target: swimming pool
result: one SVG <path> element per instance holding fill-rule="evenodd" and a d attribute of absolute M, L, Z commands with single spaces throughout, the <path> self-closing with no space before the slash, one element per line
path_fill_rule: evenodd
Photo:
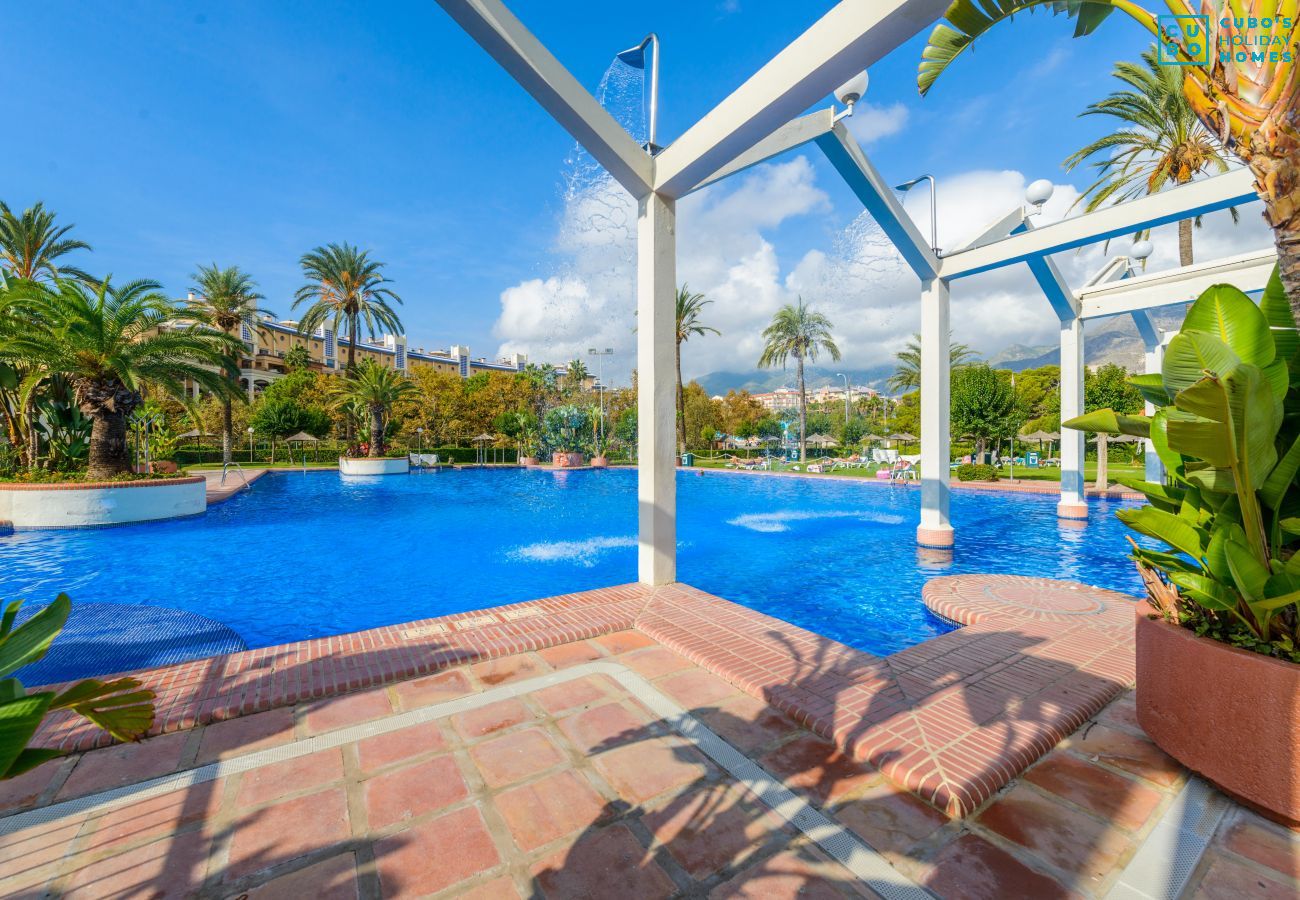
<path fill-rule="evenodd" d="M 196 612 L 232 627 L 253 648 L 633 581 L 636 576 L 636 484 L 634 471 L 510 470 L 455 471 L 345 480 L 333 472 L 277 473 L 257 481 L 252 490 L 191 519 L 93 530 L 19 532 L 0 539 L 0 597 L 46 601 L 62 589 L 76 602 L 153 604 Z M 1054 497 L 954 490 L 951 510 L 958 543 L 949 563 L 936 562 L 914 545 L 920 491 L 842 479 L 783 478 L 683 471 L 678 473 L 679 579 L 694 586 L 872 653 L 891 653 L 949 629 L 920 603 L 921 585 L 935 574 L 997 572 L 1073 579 L 1138 595 L 1142 586 L 1125 554 L 1124 527 L 1113 518 L 1114 503 L 1092 502 L 1086 531 L 1057 522 Z"/>

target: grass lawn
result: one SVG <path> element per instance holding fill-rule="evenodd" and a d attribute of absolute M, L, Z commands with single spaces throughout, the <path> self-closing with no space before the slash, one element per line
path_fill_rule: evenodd
<path fill-rule="evenodd" d="M 1033 469 L 1022 466 L 1016 466 L 1014 472 L 1016 480 L 1038 480 L 1060 482 L 1060 469 L 1056 467 L 1048 467 Z M 1118 476 L 1141 478 L 1144 473 L 1143 463 L 1130 464 L 1111 461 L 1108 467 L 1108 478 L 1113 484 Z M 875 470 L 859 469 L 839 469 L 822 473 L 827 475 L 843 477 L 870 477 Z M 705 459 L 698 455 L 694 458 L 696 468 L 721 469 L 726 467 L 726 459 Z M 1090 486 L 1096 479 L 1096 462 L 1091 460 L 1085 463 L 1085 479 Z M 789 464 L 774 463 L 774 471 L 792 471 Z M 1001 470 L 1002 478 L 1011 477 L 1011 467 L 1004 466 Z"/>

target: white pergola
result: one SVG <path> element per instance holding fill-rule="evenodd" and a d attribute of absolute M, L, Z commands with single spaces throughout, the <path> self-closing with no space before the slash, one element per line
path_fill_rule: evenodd
<path fill-rule="evenodd" d="M 676 581 L 674 302 L 676 288 L 675 203 L 684 195 L 797 147 L 815 142 L 921 281 L 921 514 L 917 534 L 920 545 L 948 548 L 954 540 L 949 518 L 949 297 L 951 281 L 1020 262 L 1026 263 L 1061 321 L 1062 417 L 1078 415 L 1083 407 L 1083 320 L 1089 317 L 1130 313 L 1196 296 L 1191 284 L 1204 273 L 1166 273 L 1167 282 L 1149 296 L 1173 297 L 1149 303 L 1136 285 L 1162 276 L 1142 276 L 1111 284 L 1128 266 L 1073 292 L 1049 258 L 1052 254 L 1257 199 L 1248 172 L 1238 171 L 1036 229 L 1022 208 L 1010 212 L 961 249 L 940 257 L 929 245 L 856 141 L 831 109 L 802 114 L 838 87 L 941 18 L 951 0 L 843 0 L 678 138 L 653 155 L 638 144 L 499 0 L 439 0 L 440 5 L 638 201 L 637 344 L 639 447 L 639 580 L 652 585 Z M 1083 507 L 1083 433 L 1069 431 L 1062 443 L 1061 515 L 1079 516 Z M 1242 264 L 1253 273 L 1261 263 Z"/>

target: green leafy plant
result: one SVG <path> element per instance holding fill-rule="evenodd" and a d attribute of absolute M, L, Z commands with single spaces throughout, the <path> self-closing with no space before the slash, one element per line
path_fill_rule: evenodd
<path fill-rule="evenodd" d="M 140 740 L 154 721 L 153 691 L 140 689 L 140 682 L 129 677 L 107 682 L 91 679 L 83 680 L 61 691 L 40 691 L 29 693 L 12 673 L 43 658 L 66 623 L 71 607 L 69 598 L 61 593 L 53 602 L 20 625 L 14 624 L 23 601 L 12 601 L 5 606 L 0 622 L 0 780 L 12 778 L 64 753 L 60 750 L 27 746 L 48 713 L 70 709 L 122 741 Z"/>
<path fill-rule="evenodd" d="M 999 471 L 995 466 L 984 464 L 964 464 L 958 466 L 955 473 L 959 481 L 963 482 L 974 481 L 996 481 L 999 477 Z"/>
<path fill-rule="evenodd" d="M 1147 496 L 1149 505 L 1116 513 L 1130 528 L 1165 545 L 1159 550 L 1134 545 L 1133 556 L 1143 574 L 1152 604 L 1166 617 L 1215 638 L 1284 658 L 1295 658 L 1300 639 L 1300 555 L 1300 490 L 1295 489 L 1300 459 L 1300 338 L 1281 281 L 1275 270 L 1258 308 L 1244 293 L 1228 285 L 1213 286 L 1191 304 L 1180 332 L 1169 343 L 1161 372 L 1129 379 L 1156 408 L 1153 415 L 1126 415 L 1106 408 L 1063 423 L 1068 427 L 1109 434 L 1128 434 L 1150 439 L 1167 470 L 1167 484 L 1127 480 L 1123 483 Z"/>
<path fill-rule="evenodd" d="M 543 423 L 546 443 L 552 450 L 560 452 L 580 452 L 583 448 L 590 423 L 590 415 L 585 407 L 574 405 L 561 405 L 547 411 Z"/>

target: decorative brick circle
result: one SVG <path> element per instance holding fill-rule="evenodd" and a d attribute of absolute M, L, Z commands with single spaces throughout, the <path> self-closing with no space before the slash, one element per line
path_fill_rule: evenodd
<path fill-rule="evenodd" d="M 1034 577 L 1006 575 L 959 575 L 930 579 L 923 590 L 923 601 L 937 615 L 960 624 L 972 624 L 993 618 L 1020 619 L 1030 618 L 1039 621 L 1071 621 L 1083 617 L 1132 617 L 1132 604 L 1137 598 L 1076 582 Z"/>

